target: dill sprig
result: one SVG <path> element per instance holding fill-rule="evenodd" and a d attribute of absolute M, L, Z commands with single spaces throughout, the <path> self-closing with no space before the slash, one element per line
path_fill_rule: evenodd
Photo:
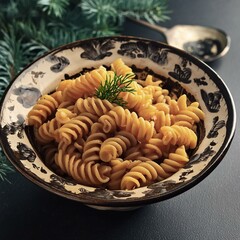
<path fill-rule="evenodd" d="M 101 100 L 105 99 L 112 103 L 115 103 L 123 107 L 126 106 L 127 102 L 122 98 L 118 95 L 122 92 L 126 92 L 133 93 L 136 91 L 129 85 L 134 81 L 133 78 L 134 74 L 126 74 L 125 76 L 119 75 L 114 74 L 114 77 L 112 78 L 108 74 L 105 81 L 101 83 L 99 87 L 96 92 L 96 97 L 100 98 Z"/>

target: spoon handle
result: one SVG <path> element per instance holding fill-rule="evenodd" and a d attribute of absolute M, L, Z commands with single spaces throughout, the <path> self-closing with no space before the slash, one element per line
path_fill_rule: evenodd
<path fill-rule="evenodd" d="M 135 22 L 148 27 L 151 29 L 152 29 L 161 33 L 165 36 L 165 34 L 168 30 L 168 28 L 167 28 L 153 24 L 150 23 L 146 21 L 142 20 L 129 17 L 129 19 L 133 20 L 131 21 L 135 21 Z"/>

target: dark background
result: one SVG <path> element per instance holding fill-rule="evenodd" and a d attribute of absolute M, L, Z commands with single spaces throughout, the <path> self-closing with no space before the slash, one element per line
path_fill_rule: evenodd
<path fill-rule="evenodd" d="M 223 161 L 206 179 L 190 190 L 172 199 L 144 207 L 138 210 L 127 212 L 119 212 L 97 211 L 70 200 L 65 199 L 48 192 L 33 184 L 18 173 L 9 175 L 10 183 L 0 182 L 0 240 L 23 239 L 116 239 L 160 239 L 164 240 L 175 239 L 194 240 L 192 239 L 240 240 L 240 138 L 238 126 L 238 121 L 237 130 L 231 146 Z M 195 0 L 171 0 L 168 7 L 172 10 L 171 19 L 161 25 L 168 27 L 178 24 L 196 24 L 216 27 L 222 29 L 228 33 L 232 40 L 230 51 L 224 58 L 209 65 L 224 79 L 235 100 L 238 116 L 239 114 L 240 90 L 240 0 Z M 163 40 L 160 34 L 131 22 L 126 22 L 124 34 L 144 37 L 159 40 Z"/>

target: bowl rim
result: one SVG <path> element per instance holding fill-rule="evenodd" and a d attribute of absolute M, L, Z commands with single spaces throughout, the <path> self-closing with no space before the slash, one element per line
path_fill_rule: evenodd
<path fill-rule="evenodd" d="M 0 127 L 0 145 L 8 160 L 22 175 L 35 184 L 51 192 L 63 197 L 80 202 L 84 204 L 99 206 L 121 207 L 132 206 L 139 206 L 147 204 L 154 203 L 169 199 L 187 191 L 199 183 L 204 179 L 215 169 L 225 156 L 230 146 L 234 136 L 236 128 L 236 109 L 232 95 L 226 84 L 220 76 L 209 66 L 201 60 L 182 50 L 162 42 L 146 38 L 131 36 L 126 36 L 123 35 L 119 36 L 97 37 L 79 40 L 59 46 L 38 57 L 33 61 L 22 69 L 13 79 L 9 84 L 2 97 L 0 103 L 0 118 L 2 121 L 2 110 L 5 99 L 11 87 L 21 74 L 30 67 L 41 59 L 49 55 L 54 52 L 57 53 L 69 47 L 73 48 L 81 43 L 88 42 L 99 39 L 103 40 L 114 39 L 119 41 L 140 40 L 149 43 L 153 43 L 162 48 L 167 48 L 169 52 L 185 58 L 189 60 L 198 67 L 208 74 L 208 75 L 214 82 L 221 91 L 224 96 L 229 114 L 228 120 L 226 123 L 226 130 L 227 128 L 226 136 L 219 150 L 204 169 L 194 177 L 188 181 L 158 196 L 150 196 L 138 199 L 134 198 L 135 199 L 109 199 L 79 198 L 78 195 L 72 195 L 52 187 L 41 179 L 22 168 L 20 162 L 17 162 L 13 159 L 16 159 L 11 150 L 8 146 L 8 142 L 2 130 L 2 124 Z"/>

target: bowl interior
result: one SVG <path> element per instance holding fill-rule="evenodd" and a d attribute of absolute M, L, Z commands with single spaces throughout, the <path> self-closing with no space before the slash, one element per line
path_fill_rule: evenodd
<path fill-rule="evenodd" d="M 2 147 L 10 161 L 21 173 L 35 183 L 46 189 L 62 196 L 88 204 L 104 206 L 134 206 L 166 199 L 185 191 L 199 182 L 213 170 L 222 159 L 228 148 L 234 134 L 236 117 L 234 104 L 230 92 L 220 77 L 206 65 L 185 52 L 158 42 L 132 37 L 108 37 L 75 42 L 58 48 L 41 57 L 22 71 L 12 83 L 2 100 L 1 115 L 1 139 Z M 47 167 L 41 159 L 41 155 L 37 150 L 31 129 L 25 125 L 26 116 L 41 95 L 52 92 L 61 80 L 73 78 L 81 72 L 85 72 L 102 65 L 108 67 L 116 58 L 122 58 L 127 65 L 131 66 L 140 79 L 144 79 L 148 73 L 163 80 L 163 87 L 168 89 L 178 96 L 185 93 L 191 101 L 197 100 L 205 114 L 205 120 L 199 127 L 199 141 L 198 146 L 191 154 L 190 162 L 182 169 L 170 177 L 160 182 L 144 187 L 129 191 L 103 189 L 90 187 L 79 184 L 72 180 L 63 178 Z"/>

